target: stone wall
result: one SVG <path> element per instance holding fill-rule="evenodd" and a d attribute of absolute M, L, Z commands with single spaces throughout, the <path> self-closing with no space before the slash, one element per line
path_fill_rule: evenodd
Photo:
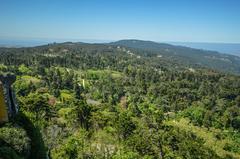
<path fill-rule="evenodd" d="M 8 114 L 6 102 L 5 103 L 4 91 L 2 82 L 0 80 L 0 123 L 7 122 L 8 120 Z"/>
<path fill-rule="evenodd" d="M 16 76 L 12 74 L 0 74 L 0 80 L 2 87 L 3 94 L 4 98 L 3 98 L 4 100 L 5 101 L 1 103 L 5 103 L 5 106 L 8 114 L 8 118 L 10 118 L 14 116 L 15 116 L 18 111 L 18 105 L 17 107 L 14 91 L 12 88 L 12 85 L 15 81 L 16 80 Z"/>

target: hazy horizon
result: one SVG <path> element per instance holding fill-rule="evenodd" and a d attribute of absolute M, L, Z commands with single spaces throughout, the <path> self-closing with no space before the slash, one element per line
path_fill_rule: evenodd
<path fill-rule="evenodd" d="M 46 39 L 77 39 L 80 37 L 83 39 L 109 39 L 113 40 L 126 39 L 147 39 L 153 41 L 167 41 L 192 42 L 240 43 L 240 20 L 239 11 L 240 1 L 232 0 L 221 0 L 216 2 L 207 0 L 199 1 L 193 1 L 187 0 L 179 1 L 175 0 L 165 1 L 152 0 L 148 1 L 138 0 L 126 1 L 128 0 L 116 1 L 104 1 L 100 2 L 96 0 L 88 1 L 68 1 L 64 0 L 60 1 L 40 1 L 28 0 L 24 1 L 13 0 L 1 2 L 0 23 L 0 38 L 17 39 L 31 39 L 35 37 Z"/>

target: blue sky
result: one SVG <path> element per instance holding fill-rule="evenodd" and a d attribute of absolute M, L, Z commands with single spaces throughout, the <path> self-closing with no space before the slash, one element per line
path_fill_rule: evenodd
<path fill-rule="evenodd" d="M 0 0 L 0 39 L 61 39 L 65 40 L 92 39 L 104 40 L 135 39 L 141 39 L 157 41 L 171 41 L 194 42 L 215 42 L 240 43 L 240 0 L 150 0 Z"/>

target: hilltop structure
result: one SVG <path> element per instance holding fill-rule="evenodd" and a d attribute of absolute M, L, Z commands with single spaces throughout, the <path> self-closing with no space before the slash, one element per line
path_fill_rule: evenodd
<path fill-rule="evenodd" d="M 15 81 L 16 80 L 16 76 L 11 74 L 0 74 L 0 123 L 7 122 L 8 120 L 16 115 L 18 111 L 18 107 L 16 103 L 15 96 L 14 92 L 11 86 Z"/>

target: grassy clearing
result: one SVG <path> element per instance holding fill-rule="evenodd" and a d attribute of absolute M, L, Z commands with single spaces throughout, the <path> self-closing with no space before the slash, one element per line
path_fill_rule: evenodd
<path fill-rule="evenodd" d="M 94 75 L 98 77 L 102 77 L 110 75 L 114 78 L 118 78 L 122 77 L 122 73 L 117 71 L 107 70 L 108 69 L 102 70 L 95 70 L 91 69 L 86 71 L 86 75 Z"/>
<path fill-rule="evenodd" d="M 165 124 L 168 125 L 174 126 L 184 130 L 185 131 L 194 133 L 197 136 L 205 141 L 205 146 L 211 149 L 216 152 L 219 156 L 225 157 L 228 155 L 230 155 L 234 157 L 235 158 L 240 158 L 240 154 L 235 153 L 224 150 L 224 146 L 227 144 L 235 143 L 231 139 L 227 137 L 222 139 L 218 139 L 215 135 L 221 132 L 221 130 L 212 128 L 208 130 L 207 128 L 195 126 L 192 124 L 191 124 L 189 120 L 185 118 L 181 118 L 180 120 L 174 120 L 166 121 Z"/>

